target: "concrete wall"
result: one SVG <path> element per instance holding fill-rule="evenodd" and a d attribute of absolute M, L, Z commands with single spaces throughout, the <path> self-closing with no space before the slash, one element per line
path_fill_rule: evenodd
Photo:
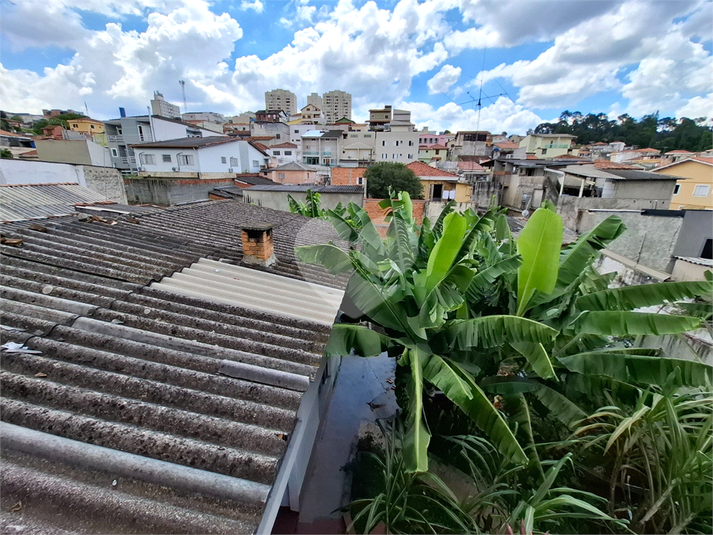
<path fill-rule="evenodd" d="M 629 199 L 657 201 L 654 208 L 663 210 L 668 209 L 670 201 L 675 185 L 675 181 L 671 180 L 651 180 L 641 181 L 617 180 L 613 181 L 614 187 L 614 198 L 623 199 Z"/>
<path fill-rule="evenodd" d="M 423 217 L 427 217 L 431 222 L 435 222 L 438 217 L 447 203 L 446 201 L 441 202 L 429 201 L 424 204 Z M 463 212 L 469 209 L 477 210 L 477 206 L 471 202 L 457 202 L 453 209 L 458 212 Z"/>
<path fill-rule="evenodd" d="M 47 162 L 51 162 L 75 164 L 92 165 L 91 156 L 88 149 L 86 139 L 80 140 L 36 140 L 35 143 L 38 154 L 38 159 Z"/>
<path fill-rule="evenodd" d="M 683 223 L 683 217 L 665 217 L 658 215 L 648 215 L 637 212 L 614 212 L 605 211 L 586 213 L 587 228 L 583 228 L 580 232 L 588 230 L 611 215 L 616 215 L 620 217 L 627 228 L 623 234 L 608 246 L 609 250 L 622 256 L 638 264 L 663 272 L 671 273 L 674 263 L 672 255 L 680 234 Z"/>
<path fill-rule="evenodd" d="M 163 206 L 168 206 L 185 203 L 209 200 L 208 192 L 217 187 L 234 185 L 233 179 L 136 179 L 125 178 L 124 182 L 129 203 L 138 204 L 153 204 Z"/>
<path fill-rule="evenodd" d="M 83 175 L 86 187 L 103 195 L 108 200 L 123 204 L 128 204 L 128 201 L 123 179 L 120 171 L 116 169 L 108 167 L 82 166 L 77 168 Z"/>
<path fill-rule="evenodd" d="M 679 239 L 673 252 L 673 256 L 697 257 L 701 256 L 706 240 L 713 239 L 713 210 L 687 210 L 685 213 Z"/>
<path fill-rule="evenodd" d="M 562 216 L 565 227 L 576 232 L 581 233 L 591 229 L 599 221 L 588 210 L 593 209 L 616 210 L 636 210 L 634 211 L 656 209 L 657 204 L 660 208 L 660 203 L 651 200 L 586 197 L 579 198 L 574 196 L 562 195 L 557 202 L 557 211 Z"/>
<path fill-rule="evenodd" d="M 489 207 L 494 196 L 495 198 L 495 205 L 498 206 L 502 205 L 502 197 L 503 189 L 501 184 L 494 182 L 481 182 L 479 181 L 474 183 L 473 202 L 476 207 L 485 208 Z"/>
<path fill-rule="evenodd" d="M 249 188 L 243 190 L 244 198 L 245 202 L 252 203 L 257 205 L 263 207 L 286 211 L 290 211 L 287 195 L 291 195 L 297 201 L 302 202 L 306 202 L 306 192 L 259 191 L 253 191 Z M 320 192 L 320 203 L 322 208 L 331 209 L 341 202 L 344 207 L 351 202 L 363 207 L 363 198 L 361 194 L 331 193 Z"/>
<path fill-rule="evenodd" d="M 674 281 L 705 281 L 705 271 L 713 271 L 713 266 L 697 264 L 680 259 L 676 259 L 671 276 Z"/>

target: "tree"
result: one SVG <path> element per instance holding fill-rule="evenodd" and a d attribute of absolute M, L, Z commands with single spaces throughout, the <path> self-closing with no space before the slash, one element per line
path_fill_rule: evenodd
<path fill-rule="evenodd" d="M 517 240 L 513 240 L 505 216 L 491 211 L 480 217 L 471 210 L 459 215 L 449 203 L 433 226 L 426 217 L 420 227 L 414 222 L 410 197 L 402 191 L 396 199 L 386 198 L 379 205 L 390 210 L 390 226 L 383 241 L 363 208 L 350 206 L 356 217 L 350 222 L 330 211 L 327 215 L 342 239 L 354 245 L 346 252 L 333 244 L 299 247 L 296 254 L 305 262 L 321 264 L 335 274 L 355 271 L 345 291 L 369 320 L 381 326 L 381 333 L 353 324 L 336 324 L 326 350 L 332 354 L 347 354 L 353 349 L 364 357 L 389 350 L 410 375 L 404 452 L 407 469 L 418 472 L 428 470 L 427 451 L 431 436 L 424 414 L 424 390 L 436 387 L 486 435 L 506 459 L 517 464 L 529 463 L 544 474 L 538 456 L 532 418 L 549 419 L 565 431 L 601 404 L 603 386 L 629 392 L 669 382 L 695 387 L 713 382 L 712 367 L 696 362 L 662 358 L 657 351 L 620 347 L 613 338 L 635 334 L 675 334 L 698 328 L 700 318 L 640 312 L 636 309 L 708 294 L 713 290 L 712 282 L 662 283 L 615 289 L 607 288 L 615 274 L 599 275 L 591 265 L 601 250 L 625 230 L 621 220 L 612 216 L 562 250 L 562 220 L 549 206 L 536 210 Z M 493 396 L 503 397 L 503 406 L 497 408 Z"/>
<path fill-rule="evenodd" d="M 5 159 L 11 159 L 14 157 L 12 153 L 9 149 L 0 149 L 0 158 Z"/>
<path fill-rule="evenodd" d="M 411 198 L 419 199 L 423 198 L 423 189 L 420 181 L 411 170 L 405 164 L 390 162 L 382 162 L 371 165 L 363 175 L 367 182 L 368 196 L 374 198 L 386 198 L 389 194 L 389 187 L 396 191 L 403 191 L 408 193 Z"/>

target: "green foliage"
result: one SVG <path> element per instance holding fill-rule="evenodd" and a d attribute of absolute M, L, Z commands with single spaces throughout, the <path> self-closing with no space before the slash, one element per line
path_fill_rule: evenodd
<path fill-rule="evenodd" d="M 684 391 L 666 386 L 660 393 L 641 391 L 635 406 L 605 406 L 581 423 L 574 436 L 586 463 L 605 468 L 604 477 L 608 484 L 610 514 L 623 512 L 632 519 L 631 526 L 637 533 L 713 533 L 713 464 L 711 456 L 713 421 L 713 397 L 709 391 Z M 680 382 L 673 373 L 671 377 L 673 383 Z"/>
<path fill-rule="evenodd" d="M 9 149 L 0 149 L 0 158 L 5 159 L 10 159 L 14 158 L 13 154 L 12 153 Z"/>
<path fill-rule="evenodd" d="M 657 115 L 647 115 L 638 120 L 626 114 L 620 116 L 615 120 L 610 120 L 605 113 L 584 115 L 579 112 L 571 112 L 567 110 L 562 113 L 556 123 L 542 123 L 535 128 L 534 133 L 559 133 L 576 135 L 578 144 L 588 144 L 596 142 L 606 142 L 621 141 L 630 146 L 659 148 L 662 152 L 679 149 L 697 152 L 708 150 L 712 145 L 711 130 L 706 125 L 706 117 L 692 119 L 684 117 L 677 119 L 667 117 L 659 119 Z"/>
<path fill-rule="evenodd" d="M 390 162 L 380 162 L 370 166 L 365 173 L 364 176 L 367 182 L 367 193 L 370 198 L 388 198 L 390 188 L 396 191 L 400 191 L 407 192 L 411 198 L 418 199 L 423 198 L 422 186 L 420 181 L 411 170 L 405 164 Z"/>
<path fill-rule="evenodd" d="M 69 113 L 71 114 L 63 114 L 46 119 L 42 119 L 34 123 L 32 130 L 36 135 L 42 135 L 42 130 L 45 126 L 52 125 L 59 125 L 64 128 L 68 128 L 68 121 L 74 119 L 86 117 L 81 114 Z"/>

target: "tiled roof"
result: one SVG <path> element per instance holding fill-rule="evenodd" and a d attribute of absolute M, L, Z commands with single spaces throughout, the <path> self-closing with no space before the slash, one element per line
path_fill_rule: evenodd
<path fill-rule="evenodd" d="M 596 160 L 594 163 L 595 167 L 599 169 L 631 169 L 629 170 L 637 169 L 633 166 L 625 163 L 621 163 L 613 162 L 605 160 Z"/>
<path fill-rule="evenodd" d="M 23 240 L 21 246 L 0 245 L 2 257 L 0 327 L 5 348 L 2 352 L 2 487 L 4 503 L 22 503 L 15 519 L 39 533 L 96 532 L 129 533 L 254 533 L 292 433 L 302 395 L 316 373 L 330 329 L 328 317 L 340 292 L 314 283 L 343 287 L 343 282 L 314 267 L 296 263 L 293 246 L 337 238 L 329 223 L 227 200 L 151 211 L 112 221 L 101 218 L 46 220 L 42 227 L 20 228 L 4 237 Z M 242 256 L 240 229 L 257 221 L 272 223 L 277 263 L 273 268 L 250 269 L 237 266 Z M 294 313 L 296 299 L 312 314 L 313 320 Z"/>
<path fill-rule="evenodd" d="M 679 150 L 674 150 L 666 152 L 665 154 L 693 154 L 693 153 L 689 151 L 683 150 L 677 149 Z"/>
<path fill-rule="evenodd" d="M 458 169 L 465 171 L 485 171 L 485 169 L 479 164 L 475 162 L 465 161 L 461 161 L 457 163 Z"/>
<path fill-rule="evenodd" d="M 250 174 L 238 174 L 235 178 L 236 181 L 248 184 L 255 185 L 267 185 L 276 184 L 271 180 L 266 178 L 258 175 Z"/>
<path fill-rule="evenodd" d="M 289 142 L 286 142 L 275 145 L 273 145 L 269 148 L 273 149 L 278 148 L 297 148 L 297 145 Z"/>
<path fill-rule="evenodd" d="M 310 165 L 304 164 L 297 162 L 289 162 L 287 163 L 268 170 L 271 171 L 316 171 L 316 168 Z"/>
<path fill-rule="evenodd" d="M 446 171 L 443 171 L 419 161 L 408 163 L 407 167 L 412 170 L 417 177 L 444 177 L 452 179 L 456 179 L 459 177 L 457 175 L 450 173 Z"/>
<path fill-rule="evenodd" d="M 63 184 L 25 185 L 0 185 L 0 222 L 9 222 L 63 216 L 75 213 L 74 205 L 78 203 L 99 202 L 106 200 L 104 196 L 92 190 L 77 184 L 67 183 Z"/>
<path fill-rule="evenodd" d="M 519 144 L 515 143 L 511 141 L 505 141 L 501 142 L 493 143 L 495 144 L 493 145 L 501 149 L 515 149 L 519 148 Z"/>

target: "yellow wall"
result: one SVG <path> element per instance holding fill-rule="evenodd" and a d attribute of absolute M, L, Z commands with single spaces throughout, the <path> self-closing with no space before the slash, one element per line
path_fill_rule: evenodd
<path fill-rule="evenodd" d="M 692 209 L 713 209 L 713 166 L 703 163 L 689 160 L 679 163 L 677 163 L 660 170 L 656 169 L 651 171 L 681 177 L 683 178 L 677 181 L 678 193 L 674 193 L 671 198 L 670 209 L 675 210 L 683 208 Z M 708 196 L 694 196 L 693 193 L 698 185 L 709 186 Z"/>
<path fill-rule="evenodd" d="M 447 181 L 429 180 L 420 176 L 423 187 L 424 200 L 431 200 L 431 186 L 436 184 L 443 185 L 443 191 L 448 191 L 455 190 L 455 202 L 471 202 L 471 186 L 467 184 Z"/>
<path fill-rule="evenodd" d="M 73 120 L 68 120 L 68 125 L 70 130 L 86 134 L 103 134 L 105 131 L 103 123 L 98 121 L 88 120 L 75 119 Z"/>

